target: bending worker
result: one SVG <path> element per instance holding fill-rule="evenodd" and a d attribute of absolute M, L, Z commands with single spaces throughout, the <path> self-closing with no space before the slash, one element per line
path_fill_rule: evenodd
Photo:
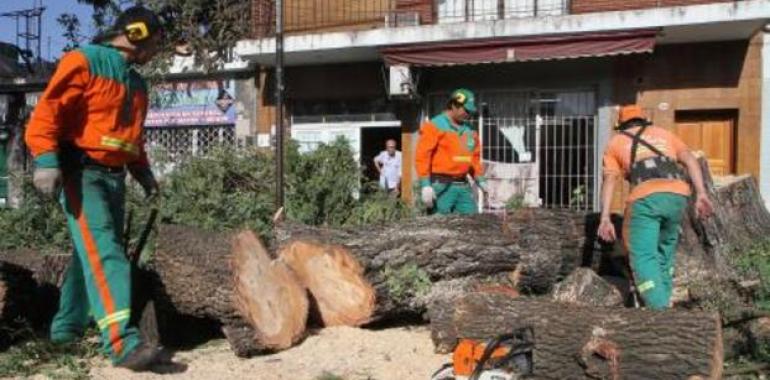
<path fill-rule="evenodd" d="M 126 10 L 118 17 L 114 26 L 98 43 L 88 45 L 64 55 L 31 117 L 25 138 L 35 162 L 33 181 L 36 188 L 45 195 L 58 198 L 65 212 L 75 251 L 62 288 L 59 308 L 51 326 L 51 340 L 56 343 L 68 343 L 80 337 L 89 321 L 89 313 L 96 319 L 104 349 L 115 365 L 138 371 L 148 369 L 158 358 L 158 349 L 140 341 L 138 329 L 128 325 L 131 314 L 131 284 L 130 265 L 125 255 L 122 240 L 126 169 L 141 184 L 148 198 L 157 194 L 158 186 L 149 165 L 143 145 L 143 126 L 148 106 L 148 95 L 145 82 L 131 66 L 146 64 L 158 51 L 164 37 L 160 17 L 145 8 L 137 6 Z"/>
<path fill-rule="evenodd" d="M 684 164 L 695 189 L 695 212 L 698 217 L 708 217 L 712 212 L 713 206 L 707 195 L 700 166 L 686 145 L 676 136 L 665 129 L 654 126 L 643 116 L 642 109 L 637 106 L 626 106 L 619 109 L 619 133 L 610 140 L 603 159 L 604 170 L 601 219 L 598 234 L 604 240 L 612 243 L 616 238 L 616 232 L 610 218 L 610 209 L 617 179 L 622 175 L 629 181 L 631 188 L 625 213 L 623 237 L 627 248 L 635 286 L 646 307 L 657 310 L 668 308 L 673 288 L 672 280 L 681 221 L 691 192 L 685 172 L 678 164 Z"/>
<path fill-rule="evenodd" d="M 481 149 L 478 135 L 472 128 L 468 120 L 477 111 L 473 92 L 466 89 L 458 89 L 453 92 L 443 112 L 421 126 L 419 139 L 416 149 L 416 167 L 420 185 L 422 202 L 429 208 L 435 208 L 435 212 L 442 214 L 456 213 L 463 214 L 475 214 L 477 210 L 468 176 L 472 176 L 479 187 L 486 192 L 486 181 L 483 175 L 480 153 Z"/>

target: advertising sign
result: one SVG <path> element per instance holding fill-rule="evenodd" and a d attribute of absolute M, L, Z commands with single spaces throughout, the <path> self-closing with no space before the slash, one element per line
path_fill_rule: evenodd
<path fill-rule="evenodd" d="M 202 80 L 200 81 L 193 81 L 166 83 L 155 86 L 152 91 L 150 106 L 145 125 L 151 127 L 188 126 L 234 124 L 236 119 L 235 109 L 233 108 L 235 89 L 233 80 Z"/>

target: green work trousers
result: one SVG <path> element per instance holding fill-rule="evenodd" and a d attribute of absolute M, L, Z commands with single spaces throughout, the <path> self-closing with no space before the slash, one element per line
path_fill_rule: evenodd
<path fill-rule="evenodd" d="M 673 288 L 672 280 L 674 272 L 675 258 L 683 212 L 687 205 L 687 198 L 682 195 L 671 193 L 656 193 L 634 201 L 628 206 L 624 223 L 624 236 L 629 254 L 629 260 L 637 290 L 647 308 L 659 310 L 668 308 Z"/>
<path fill-rule="evenodd" d="M 454 182 L 448 183 L 434 182 L 432 186 L 436 195 L 436 200 L 435 213 L 442 214 L 449 214 L 454 213 L 466 215 L 475 214 L 479 211 L 473 196 L 471 186 L 465 182 Z"/>
<path fill-rule="evenodd" d="M 131 266 L 124 253 L 124 245 L 121 238 L 124 223 L 125 193 L 125 173 L 110 173 L 102 169 L 88 167 L 84 169 L 65 172 L 65 183 L 60 198 L 66 217 L 71 237 L 75 247 L 71 264 L 66 274 L 61 292 L 59 308 L 51 326 L 51 340 L 62 344 L 71 341 L 81 335 L 90 320 L 90 316 L 94 317 L 101 334 L 104 351 L 116 365 L 140 344 L 138 329 L 128 326 L 131 315 Z"/>

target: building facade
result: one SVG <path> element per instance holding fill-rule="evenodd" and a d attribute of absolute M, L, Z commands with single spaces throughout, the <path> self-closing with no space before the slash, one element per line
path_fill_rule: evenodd
<path fill-rule="evenodd" d="M 602 0 L 335 0 L 327 1 L 285 0 L 287 38 L 285 44 L 287 113 L 292 136 L 308 147 L 343 134 L 351 140 L 363 165 L 367 165 L 387 138 L 398 137 L 404 160 L 403 193 L 408 195 L 413 185 L 413 151 L 421 121 L 442 110 L 448 92 L 460 86 L 475 90 L 484 110 L 476 121 L 482 139 L 484 163 L 492 184 L 491 208 L 500 208 L 513 199 L 535 206 L 598 209 L 602 152 L 612 132 L 617 105 L 639 102 L 656 124 L 674 131 L 694 149 L 704 151 L 715 176 L 750 173 L 757 179 L 765 199 L 770 199 L 770 71 L 769 0 L 719 1 L 691 0 L 644 0 L 623 2 Z M 258 133 L 269 136 L 274 130 L 272 67 L 275 57 L 273 1 L 253 0 L 254 37 L 238 43 L 239 56 L 260 66 L 257 103 Z"/>

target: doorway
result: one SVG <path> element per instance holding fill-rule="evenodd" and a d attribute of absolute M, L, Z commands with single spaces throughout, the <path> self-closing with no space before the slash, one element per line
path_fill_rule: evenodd
<path fill-rule="evenodd" d="M 402 151 L 401 132 L 401 127 L 365 127 L 361 129 L 361 159 L 360 163 L 363 171 L 364 182 L 379 182 L 379 175 L 374 165 L 373 159 L 381 152 L 385 150 L 385 145 L 387 140 L 392 139 L 396 141 L 396 147 L 397 151 Z M 402 165 L 406 165 L 404 162 Z"/>
<path fill-rule="evenodd" d="M 701 110 L 697 111 L 677 111 L 675 115 L 675 132 L 692 151 L 700 150 L 704 153 L 709 165 L 712 176 L 723 176 L 735 174 L 736 150 L 735 141 L 737 110 Z"/>

